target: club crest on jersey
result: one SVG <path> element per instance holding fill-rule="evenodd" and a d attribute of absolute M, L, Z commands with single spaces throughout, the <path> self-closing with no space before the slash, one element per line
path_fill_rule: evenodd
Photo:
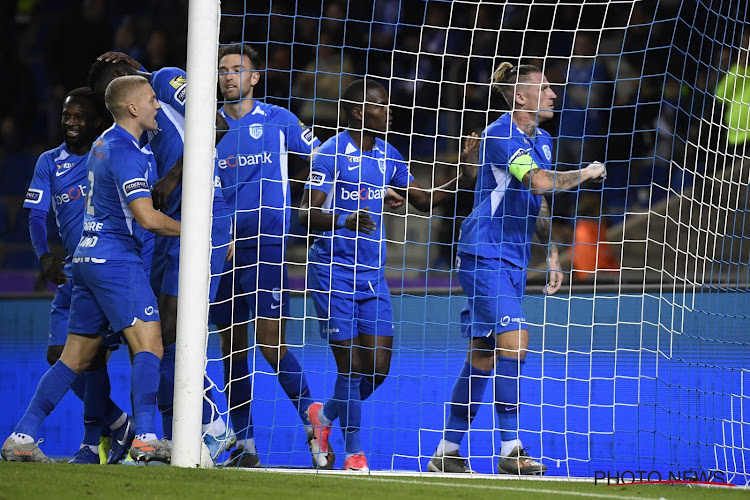
<path fill-rule="evenodd" d="M 547 145 L 543 145 L 543 150 L 546 158 L 549 162 L 551 159 L 551 151 L 549 146 Z"/>
<path fill-rule="evenodd" d="M 251 137 L 255 139 L 259 139 L 262 136 L 263 132 L 263 125 L 259 123 L 254 123 L 249 126 L 249 133 Z"/>
<path fill-rule="evenodd" d="M 383 157 L 383 159 L 379 158 L 380 159 L 377 159 L 378 166 L 381 173 L 381 174 L 385 174 L 386 168 L 386 161 Z"/>
<path fill-rule="evenodd" d="M 281 295 L 281 290 L 278 288 L 274 288 L 272 291 L 272 296 L 274 301 L 277 302 L 281 302 L 282 294 Z"/>

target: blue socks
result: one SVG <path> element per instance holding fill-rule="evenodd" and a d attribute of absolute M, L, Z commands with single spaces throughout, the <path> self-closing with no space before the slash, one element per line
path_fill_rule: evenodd
<path fill-rule="evenodd" d="M 160 383 L 160 360 L 155 354 L 143 351 L 135 355 L 133 359 L 131 377 L 131 388 L 136 426 L 135 431 L 136 435 L 155 433 L 155 425 L 154 421 L 157 404 L 157 394 Z"/>
<path fill-rule="evenodd" d="M 518 424 L 519 378 L 520 365 L 525 362 L 516 359 L 501 357 L 497 358 L 494 394 L 495 408 L 497 416 L 501 439 L 504 442 L 518 439 Z"/>
<path fill-rule="evenodd" d="M 213 420 L 214 412 L 214 408 L 216 408 L 213 389 L 211 380 L 206 376 L 204 376 L 204 393 L 202 415 L 202 424 L 205 425 L 210 424 Z"/>
<path fill-rule="evenodd" d="M 359 388 L 360 396 L 360 400 L 364 401 L 380 386 L 373 383 L 373 378 L 362 376 Z M 323 407 L 324 416 L 332 423 L 338 417 L 338 409 L 335 400 L 331 399 L 326 402 Z"/>
<path fill-rule="evenodd" d="M 35 393 L 24 415 L 14 430 L 14 432 L 28 435 L 35 439 L 40 425 L 56 406 L 72 386 L 79 376 L 59 360 L 50 367 L 40 380 Z"/>
<path fill-rule="evenodd" d="M 252 389 L 252 381 L 249 375 L 248 364 L 247 359 L 233 359 L 230 357 L 223 360 L 224 372 L 224 380 L 227 387 L 226 393 L 228 402 L 230 418 L 238 441 L 254 438 L 252 423 L 251 409 Z"/>
<path fill-rule="evenodd" d="M 374 391 L 377 388 L 374 384 L 374 377 L 363 377 L 360 386 L 360 397 L 362 401 L 366 400 Z"/>
<path fill-rule="evenodd" d="M 279 360 L 279 365 L 278 380 L 283 389 L 297 410 L 304 424 L 309 425 L 310 423 L 306 414 L 307 410 L 313 401 L 310 395 L 310 390 L 306 378 L 298 361 L 291 351 L 287 350 L 285 356 Z"/>
<path fill-rule="evenodd" d="M 485 390 L 491 376 L 493 372 L 480 370 L 472 366 L 466 361 L 455 383 L 452 394 L 448 420 L 446 424 L 444 439 L 449 442 L 459 444 L 468 430 L 470 423 L 476 415 L 482 402 Z"/>
<path fill-rule="evenodd" d="M 158 391 L 158 407 L 162 417 L 163 437 L 170 440 L 172 439 L 173 404 L 174 396 L 175 357 L 176 344 L 165 347 L 159 370 L 160 377 Z"/>
<path fill-rule="evenodd" d="M 361 410 L 360 387 L 362 377 L 358 376 L 349 376 L 338 374 L 334 388 L 333 399 L 337 408 L 340 426 L 344 435 L 346 452 L 347 457 L 364 451 L 361 442 L 360 428 L 362 415 Z"/>
<path fill-rule="evenodd" d="M 82 373 L 82 377 L 85 381 L 85 393 L 83 401 L 84 427 L 84 433 L 82 444 L 93 446 L 98 446 L 101 432 L 105 425 L 105 419 L 107 412 L 110 393 L 110 380 L 106 366 L 96 371 Z"/>

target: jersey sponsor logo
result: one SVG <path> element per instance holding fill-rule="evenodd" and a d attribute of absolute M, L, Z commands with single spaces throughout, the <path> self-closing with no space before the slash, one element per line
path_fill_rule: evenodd
<path fill-rule="evenodd" d="M 126 197 L 141 192 L 151 193 L 150 192 L 148 183 L 145 178 L 137 178 L 128 180 L 123 183 L 123 192 Z"/>
<path fill-rule="evenodd" d="M 270 163 L 272 162 L 272 156 L 270 152 L 264 152 L 259 154 L 241 155 L 236 156 L 231 155 L 225 159 L 219 160 L 219 168 L 222 169 L 249 166 Z"/>
<path fill-rule="evenodd" d="M 368 187 L 362 188 L 359 190 L 348 190 L 342 187 L 340 195 L 342 200 L 377 200 L 385 198 L 386 194 L 386 188 L 373 189 Z"/>
<path fill-rule="evenodd" d="M 95 246 L 97 244 L 98 240 L 98 236 L 83 236 L 79 242 L 78 247 L 83 248 L 91 248 Z"/>
<path fill-rule="evenodd" d="M 171 85 L 174 89 L 178 89 L 186 84 L 187 81 L 185 76 L 179 75 L 173 78 L 169 81 L 170 87 Z"/>
<path fill-rule="evenodd" d="M 25 202 L 36 204 L 40 203 L 43 197 L 43 191 L 38 189 L 34 189 L 30 188 L 26 193 Z"/>
<path fill-rule="evenodd" d="M 549 146 L 547 145 L 543 145 L 543 151 L 547 160 L 550 161 L 551 159 L 551 151 Z"/>
<path fill-rule="evenodd" d="M 55 165 L 57 166 L 57 170 L 55 172 L 55 177 L 59 177 L 70 171 L 74 164 L 75 163 L 67 162 L 66 163 Z"/>
<path fill-rule="evenodd" d="M 322 186 L 326 178 L 326 174 L 321 172 L 312 171 L 309 177 L 308 184 L 311 186 Z"/>
<path fill-rule="evenodd" d="M 255 123 L 250 125 L 248 130 L 251 137 L 255 139 L 259 139 L 262 136 L 263 132 L 263 125 L 259 123 Z"/>
<path fill-rule="evenodd" d="M 348 161 L 351 163 L 360 163 L 361 161 L 361 157 L 359 156 L 347 156 Z"/>
<path fill-rule="evenodd" d="M 153 306 L 149 306 L 145 308 L 144 312 L 147 316 L 151 316 L 155 313 L 155 309 Z"/>
<path fill-rule="evenodd" d="M 525 318 L 521 317 L 516 317 L 512 318 L 506 315 L 500 319 L 500 325 L 503 327 L 507 326 L 512 323 L 515 323 L 520 325 L 521 323 L 525 322 Z"/>
<path fill-rule="evenodd" d="M 315 142 L 316 138 L 313 133 L 312 129 L 308 128 L 301 134 L 302 141 L 303 140 L 307 145 L 311 146 Z"/>
<path fill-rule="evenodd" d="M 85 221 L 83 226 L 83 230 L 85 231 L 92 232 L 97 232 L 101 231 L 103 227 L 103 223 L 102 222 L 90 221 Z"/>
<path fill-rule="evenodd" d="M 86 186 L 81 184 L 80 184 L 69 189 L 67 192 L 54 196 L 55 203 L 58 205 L 62 205 L 68 203 L 81 197 L 86 195 Z"/>
<path fill-rule="evenodd" d="M 104 152 L 97 149 L 92 149 L 91 151 L 91 155 L 100 160 L 104 160 L 105 158 L 105 154 Z"/>

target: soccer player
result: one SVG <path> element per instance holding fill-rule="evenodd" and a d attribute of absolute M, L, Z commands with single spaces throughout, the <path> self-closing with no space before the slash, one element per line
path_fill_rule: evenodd
<path fill-rule="evenodd" d="M 576 171 L 556 172 L 552 169 L 552 139 L 538 124 L 553 117 L 555 94 L 540 69 L 532 65 L 513 66 L 505 61 L 493 73 L 493 88 L 502 94 L 511 109 L 484 130 L 480 150 L 480 167 L 477 180 L 473 210 L 462 226 L 457 257 L 458 279 L 467 296 L 467 303 L 461 314 L 462 335 L 470 339 L 467 359 L 453 389 L 444 436 L 428 466 L 432 472 L 471 472 L 465 460 L 459 456 L 460 444 L 480 406 L 488 382 L 494 378 L 494 402 L 501 438 L 500 456 L 497 469 L 502 474 L 544 474 L 546 466 L 528 456 L 518 436 L 519 373 L 524 362 L 529 336 L 522 305 L 532 238 L 535 231 L 541 243 L 547 244 L 550 276 L 545 292 L 550 295 L 558 291 L 563 279 L 556 246 L 549 241 L 550 213 L 544 195 L 558 190 L 571 189 L 588 180 L 604 180 L 605 166 L 596 162 Z"/>
<path fill-rule="evenodd" d="M 129 453 L 134 460 L 170 462 L 170 447 L 156 438 L 154 420 L 159 379 L 160 358 L 163 352 L 157 302 L 147 280 L 141 260 L 141 240 L 133 233 L 133 222 L 154 233 L 175 236 L 180 234 L 180 223 L 155 210 L 151 202 L 149 177 L 153 155 L 148 146 L 140 147 L 138 140 L 144 132 L 158 128 L 155 119 L 159 104 L 147 80 L 139 75 L 115 79 L 107 88 L 104 101 L 116 122 L 94 142 L 87 163 L 87 179 L 83 231 L 74 255 L 72 268 L 74 287 L 72 292 L 68 336 L 61 357 L 42 378 L 26 412 L 1 449 L 3 458 L 20 461 L 49 462 L 34 440 L 39 426 L 94 358 L 102 342 L 101 331 L 109 323 L 114 331 L 122 331 L 134 355 L 131 379 L 136 425 L 135 436 Z"/>
<path fill-rule="evenodd" d="M 309 156 L 321 143 L 307 127 L 293 113 L 280 107 L 256 101 L 253 97 L 253 90 L 260 77 L 261 60 L 257 52 L 245 43 L 221 46 L 219 53 L 219 86 L 226 103 L 219 111 L 229 124 L 229 131 L 217 146 L 219 174 L 226 202 L 235 212 L 235 247 L 234 262 L 228 262 L 220 283 L 216 303 L 211 309 L 211 321 L 219 328 L 230 416 L 238 439 L 238 445 L 225 465 L 256 467 L 260 465 L 255 446 L 251 414 L 252 384 L 248 366 L 248 326 L 251 310 L 255 317 L 256 343 L 273 370 L 277 373 L 279 382 L 298 412 L 305 426 L 314 466 L 326 458 L 320 456 L 306 412 L 312 401 L 306 378 L 298 361 L 286 345 L 284 318 L 289 316 L 289 295 L 284 252 L 285 234 L 289 232 L 291 208 L 287 162 L 288 152 Z"/>
<path fill-rule="evenodd" d="M 314 155 L 309 179 L 300 210 L 300 223 L 318 235 L 309 252 L 307 289 L 311 291 L 321 327 L 321 336 L 329 342 L 337 365 L 338 373 L 332 398 L 324 404 L 315 403 L 307 410 L 323 455 L 328 449 L 331 423 L 338 417 L 345 438 L 346 450 L 344 470 L 369 471 L 360 436 L 361 402 L 383 383 L 389 372 L 393 339 L 393 328 L 390 294 L 385 278 L 386 245 L 382 216 L 384 202 L 393 208 L 403 203 L 403 198 L 388 188 L 407 189 L 407 201 L 418 210 L 426 211 L 454 195 L 460 181 L 462 187 L 474 181 L 471 170 L 463 166 L 460 177 L 432 191 L 423 189 L 410 174 L 407 163 L 396 149 L 378 136 L 386 132 L 392 121 L 386 90 L 373 79 L 358 79 L 344 90 L 342 102 L 349 128 L 325 142 Z M 463 154 L 476 153 L 477 139 L 468 141 Z"/>
<path fill-rule="evenodd" d="M 93 64 L 88 78 L 92 88 L 101 90 L 116 77 L 133 74 L 141 74 L 148 78 L 161 107 L 157 114 L 158 129 L 147 133 L 147 140 L 154 154 L 156 167 L 155 176 L 159 179 L 154 185 L 152 195 L 155 207 L 176 220 L 181 220 L 181 186 L 185 107 L 187 87 L 186 73 L 179 68 L 167 67 L 151 73 L 138 72 L 143 66 L 123 53 L 106 52 Z M 164 350 L 160 371 L 161 379 L 158 399 L 165 439 L 171 442 L 172 434 L 177 307 L 178 301 L 179 249 L 180 238 L 157 235 L 154 239 L 150 282 L 158 300 L 161 319 Z M 209 298 L 212 302 L 218 289 L 219 277 L 230 249 L 232 212 L 225 203 L 218 176 L 215 172 L 213 205 L 212 244 L 215 248 L 211 257 L 212 277 Z M 204 440 L 213 458 L 234 444 L 234 436 L 218 413 L 212 412 L 215 406 L 211 381 L 205 376 L 205 394 L 203 412 L 203 424 Z"/>
<path fill-rule="evenodd" d="M 87 173 L 86 164 L 93 141 L 103 130 L 103 118 L 93 91 L 84 87 L 69 91 L 63 102 L 61 124 L 64 137 L 63 144 L 39 156 L 24 205 L 29 211 L 29 227 L 32 243 L 46 278 L 58 286 L 52 303 L 47 360 L 51 366 L 60 358 L 67 335 L 72 283 L 71 269 L 73 254 L 80 239 L 83 223 Z M 112 431 L 110 453 L 110 463 L 119 460 L 126 451 L 133 437 L 130 419 L 109 397 L 109 377 L 106 367 L 106 349 L 101 349 L 83 376 L 76 379 L 72 387 L 73 391 L 84 403 L 84 434 L 81 447 L 70 462 L 79 464 L 100 463 L 98 451 L 102 427 L 106 424 Z M 67 256 L 64 261 L 50 252 L 47 242 L 47 218 L 51 204 Z"/>

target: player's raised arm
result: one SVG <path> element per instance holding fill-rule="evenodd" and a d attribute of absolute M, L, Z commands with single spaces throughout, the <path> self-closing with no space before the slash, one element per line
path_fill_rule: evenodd
<path fill-rule="evenodd" d="M 460 172 L 458 177 L 438 187 L 430 189 L 423 188 L 416 180 L 412 180 L 408 187 L 408 203 L 417 209 L 426 212 L 446 201 L 460 189 L 469 189 L 473 188 L 476 178 L 480 139 L 477 133 L 473 133 L 465 139 L 460 158 Z"/>

